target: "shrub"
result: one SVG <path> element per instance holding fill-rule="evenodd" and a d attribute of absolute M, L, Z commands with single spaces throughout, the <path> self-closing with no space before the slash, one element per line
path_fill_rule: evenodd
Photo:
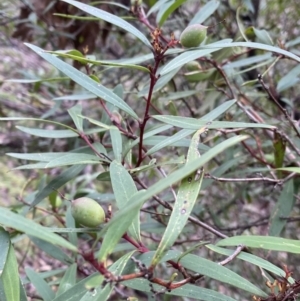
<path fill-rule="evenodd" d="M 300 129 L 290 113 L 298 114 L 296 97 L 300 58 L 295 49 L 299 42 L 298 38 L 274 46 L 277 32 L 256 27 L 258 7 L 245 1 L 245 7 L 224 4 L 214 0 L 208 1 L 202 7 L 193 2 L 160 0 L 156 3 L 133 1 L 130 8 L 118 3 L 110 3 L 121 7 L 120 16 L 78 1 L 63 0 L 69 4 L 99 20 L 109 23 L 114 30 L 110 39 L 112 53 L 98 52 L 91 56 L 86 48 L 66 50 L 45 50 L 30 42 L 26 46 L 63 74 L 52 72 L 52 78 L 33 78 L 35 92 L 42 98 L 42 84 L 54 99 L 54 105 L 40 117 L 2 117 L 1 121 L 24 121 L 28 126 L 18 126 L 19 130 L 43 141 L 45 152 L 36 151 L 40 146 L 29 145 L 30 152 L 7 154 L 11 157 L 32 162 L 16 168 L 37 172 L 38 181 L 30 182 L 17 206 L 2 207 L 0 212 L 1 278 L 1 296 L 7 300 L 27 300 L 26 294 L 33 298 L 45 300 L 156 300 L 247 300 L 252 294 L 256 300 L 294 300 L 299 292 L 298 267 L 294 265 L 300 246 L 291 214 L 300 210 L 295 205 L 298 189 Z M 71 200 L 88 197 L 95 209 L 101 204 L 106 212 L 107 221 L 103 224 L 104 214 L 100 209 L 100 223 L 87 223 L 72 206 Z M 189 25 L 207 23 L 207 36 L 200 46 L 186 49 L 180 45 L 179 35 Z M 17 257 L 25 255 L 23 247 L 30 238 L 30 258 L 55 258 L 48 272 L 28 267 L 18 271 Z M 35 293 L 24 289 L 23 284 L 31 283 L 35 288 Z M 282 251 L 268 258 L 263 250 Z M 227 23 L 236 13 L 238 26 Z M 186 69 L 196 62 L 197 70 Z M 246 19 L 250 17 L 252 25 L 247 27 Z M 62 16 L 76 20 L 78 16 Z M 191 10 L 198 11 L 190 18 Z M 111 58 L 120 53 L 118 60 Z"/>

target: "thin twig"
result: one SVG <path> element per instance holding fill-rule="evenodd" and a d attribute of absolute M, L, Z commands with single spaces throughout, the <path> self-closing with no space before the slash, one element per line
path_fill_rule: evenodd
<path fill-rule="evenodd" d="M 194 217 L 190 216 L 189 216 L 188 220 L 194 224 L 200 226 L 210 232 L 214 234 L 218 237 L 223 238 L 227 238 L 228 236 L 215 229 L 209 225 L 205 223 Z M 164 201 L 158 197 L 157 196 L 153 196 L 153 197 L 159 204 L 168 209 L 172 211 L 173 209 L 173 207 L 168 203 Z M 148 189 L 147 185 L 144 184 L 141 180 L 137 179 L 136 178 L 137 183 L 139 183 L 144 189 Z"/>
<path fill-rule="evenodd" d="M 223 266 L 227 264 L 236 258 L 242 251 L 245 247 L 244 245 L 239 245 L 235 251 L 229 256 L 224 260 L 218 263 L 218 264 Z"/>
<path fill-rule="evenodd" d="M 300 134 L 299 130 L 296 125 L 293 121 L 291 117 L 288 113 L 286 109 L 281 106 L 281 105 L 276 98 L 272 93 L 269 88 L 268 88 L 264 82 L 261 74 L 258 74 L 258 79 L 260 83 L 265 91 L 273 101 L 280 110 L 285 116 L 286 118 L 289 122 L 295 131 L 298 137 L 300 138 Z"/>
<path fill-rule="evenodd" d="M 242 99 L 241 97 L 241 101 L 237 101 L 237 104 L 242 111 L 244 111 L 251 120 L 257 123 L 265 123 L 265 122 L 261 116 L 257 114 L 258 113 L 251 108 L 249 108 L 249 104 L 246 100 L 244 96 Z M 291 151 L 287 146 L 286 151 L 286 153 L 289 160 L 291 161 L 295 161 L 295 164 L 297 164 L 297 166 L 300 166 L 300 161 L 296 160 L 298 159 Z M 272 139 L 274 139 L 274 130 L 271 130 L 267 129 L 265 130 L 268 136 Z"/>

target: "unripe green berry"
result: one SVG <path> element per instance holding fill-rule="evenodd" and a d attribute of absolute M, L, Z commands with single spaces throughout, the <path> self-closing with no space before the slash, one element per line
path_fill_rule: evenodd
<path fill-rule="evenodd" d="M 82 197 L 72 201 L 71 210 L 72 215 L 76 222 L 77 222 L 81 225 L 88 227 L 92 227 L 90 228 L 96 227 L 103 223 L 105 220 L 105 213 L 102 207 L 94 200 L 90 198 L 86 197 Z"/>
<path fill-rule="evenodd" d="M 182 32 L 180 38 L 181 45 L 187 48 L 196 47 L 200 45 L 204 40 L 206 38 L 207 32 L 207 26 L 205 26 L 198 24 L 194 24 L 189 26 Z"/>
<path fill-rule="evenodd" d="M 191 61 L 189 62 L 185 65 L 185 66 L 187 70 L 191 72 L 193 71 L 197 71 L 201 70 L 201 66 L 199 62 L 197 61 Z"/>
<path fill-rule="evenodd" d="M 58 196 L 56 191 L 53 191 L 49 196 L 49 201 L 52 208 L 52 209 L 56 209 L 60 207 L 62 204 L 62 200 L 60 196 Z"/>

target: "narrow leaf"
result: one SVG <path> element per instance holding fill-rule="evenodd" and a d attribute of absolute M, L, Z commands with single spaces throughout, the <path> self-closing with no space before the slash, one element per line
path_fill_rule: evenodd
<path fill-rule="evenodd" d="M 0 213 L 0 222 L 3 226 L 10 227 L 26 234 L 31 235 L 52 243 L 56 244 L 74 251 L 76 251 L 76 247 L 58 235 L 50 232 L 49 229 L 38 224 L 33 221 L 11 211 L 5 208 L 1 208 Z"/>
<path fill-rule="evenodd" d="M 300 254 L 300 240 L 294 240 L 277 237 L 265 236 L 248 236 L 236 236 L 224 239 L 218 242 L 216 246 L 231 246 L 244 245 L 248 247 L 256 248 L 260 248 L 269 250 L 280 251 L 291 253 Z"/>
<path fill-rule="evenodd" d="M 20 300 L 20 282 L 18 269 L 18 265 L 14 249 L 11 243 L 10 242 L 9 250 L 7 255 L 5 264 L 4 269 L 0 271 L 0 276 L 7 301 L 11 300 L 18 301 Z M 2 248 L 1 251 L 2 253 Z"/>
<path fill-rule="evenodd" d="M 45 168 L 50 168 L 64 166 L 71 165 L 76 166 L 74 165 L 85 164 L 101 164 L 101 162 L 106 161 L 108 161 L 93 154 L 73 153 L 67 153 L 60 157 L 54 159 L 48 162 L 45 166 Z"/>
<path fill-rule="evenodd" d="M 215 301 L 236 301 L 236 300 L 228 296 L 213 290 L 204 288 L 196 285 L 188 284 L 185 285 L 164 294 L 171 296 L 179 296 L 189 298 L 188 300 L 192 300 Z M 143 292 L 152 292 L 148 280 L 144 279 L 139 278 L 139 279 L 128 280 L 123 282 L 124 285 L 136 290 L 139 290 Z M 155 284 L 152 288 L 156 291 L 159 291 L 163 288 L 160 286 Z"/>
<path fill-rule="evenodd" d="M 296 83 L 299 82 L 300 69 L 300 65 L 298 65 L 291 70 L 284 76 L 279 80 L 277 86 L 276 90 L 279 92 L 281 92 L 291 87 Z"/>
<path fill-rule="evenodd" d="M 159 126 L 149 130 L 145 132 L 143 138 L 146 139 L 164 131 L 166 131 L 173 127 L 170 125 L 159 125 Z M 128 147 L 125 147 L 124 154 L 128 154 L 126 153 L 132 148 L 139 143 L 139 138 L 138 138 L 132 142 L 131 140 L 130 143 Z"/>
<path fill-rule="evenodd" d="M 42 297 L 44 301 L 51 301 L 54 299 L 55 295 L 51 288 L 50 287 L 44 279 L 37 273 L 31 269 L 30 268 L 26 268 L 25 270 L 27 275 L 30 280 L 30 281 L 35 287 L 40 296 Z"/>
<path fill-rule="evenodd" d="M 222 48 L 241 47 L 246 47 L 255 49 L 259 49 L 280 54 L 281 54 L 298 62 L 300 62 L 300 57 L 288 51 L 281 48 L 265 44 L 252 42 L 235 42 L 231 43 L 215 43 L 208 45 L 203 46 L 200 48 L 214 48 L 216 47 L 222 49 Z"/>
<path fill-rule="evenodd" d="M 135 252 L 136 251 L 131 251 L 123 256 L 115 262 L 109 267 L 109 271 L 114 275 L 117 276 L 122 275 L 124 269 L 127 263 Z M 94 294 L 93 298 L 88 299 L 85 301 L 105 301 L 109 298 L 111 293 L 114 288 L 111 284 L 112 283 L 108 283 L 101 289 L 98 287 L 102 284 L 100 283 L 98 286 L 97 291 L 99 291 L 99 293 Z M 90 283 L 87 283 L 87 288 L 89 284 Z"/>
<path fill-rule="evenodd" d="M 152 266 L 156 266 L 165 253 L 174 243 L 184 227 L 191 213 L 198 196 L 201 186 L 204 172 L 202 171 L 200 177 L 197 170 L 182 180 L 170 218 L 166 229 L 160 242 L 151 264 Z M 198 150 L 198 143 L 199 145 L 200 135 L 207 129 L 203 128 L 195 133 L 191 141 L 191 144 L 189 148 L 187 157 L 186 164 L 189 164 L 201 156 Z"/>
<path fill-rule="evenodd" d="M 267 31 L 263 29 L 259 29 L 253 28 L 255 34 L 259 42 L 270 45 L 274 45 L 274 44 L 271 37 Z"/>
<path fill-rule="evenodd" d="M 269 236 L 279 236 L 281 233 L 287 222 L 287 219 L 290 215 L 294 206 L 295 201 L 294 192 L 294 183 L 293 179 L 291 179 L 284 185 L 283 189 L 280 194 L 279 198 L 273 211 L 270 220 Z"/>
<path fill-rule="evenodd" d="M 152 117 L 162 122 L 175 126 L 186 129 L 196 130 L 204 126 L 205 126 L 209 129 L 226 128 L 263 128 L 274 129 L 277 127 L 270 125 L 266 124 L 252 123 L 236 122 L 218 121 L 202 120 L 204 119 L 198 120 L 193 118 L 187 117 L 178 116 L 158 115 L 153 115 Z"/>
<path fill-rule="evenodd" d="M 160 75 L 162 76 L 170 72 L 175 70 L 179 70 L 182 66 L 189 62 L 208 55 L 209 54 L 219 50 L 220 48 L 211 48 L 209 49 L 202 49 L 190 50 L 181 54 L 177 56 L 164 66 L 164 68 L 160 71 Z"/>
<path fill-rule="evenodd" d="M 53 55 L 45 52 L 44 50 L 38 47 L 28 43 L 24 43 L 27 46 L 51 64 L 69 77 L 78 84 L 102 99 L 114 105 L 127 113 L 134 118 L 138 120 L 138 117 L 134 111 L 120 98 L 110 90 L 95 81 L 85 74 L 81 72 L 75 68 L 59 59 Z"/>
<path fill-rule="evenodd" d="M 0 256 L 0 278 L 4 269 L 7 259 L 9 251 L 10 245 L 10 237 L 8 232 L 6 231 L 1 227 L 0 228 L 0 251 L 1 249 Z"/>
<path fill-rule="evenodd" d="M 207 19 L 216 11 L 220 4 L 220 1 L 212 0 L 208 2 L 197 12 L 189 23 L 189 25 L 196 24 L 196 23 L 201 24 Z"/>
<path fill-rule="evenodd" d="M 113 189 L 117 204 L 120 209 L 126 206 L 133 195 L 137 193 L 137 189 L 133 180 L 131 176 L 128 172 L 123 165 L 115 161 L 110 164 L 110 177 L 112 184 Z M 137 214 L 132 221 L 132 225 L 130 226 L 128 230 L 130 234 L 137 242 L 141 242 L 140 231 L 140 225 L 139 214 Z"/>
<path fill-rule="evenodd" d="M 84 57 L 80 57 L 70 54 L 59 51 L 47 51 L 47 53 L 50 53 L 61 57 L 68 58 L 78 61 L 84 64 L 88 64 L 87 63 L 94 65 L 99 65 L 111 67 L 121 67 L 129 69 L 134 69 L 142 71 L 148 73 L 150 72 L 148 68 L 134 64 L 118 63 L 111 61 L 102 61 L 89 59 Z M 94 97 L 95 96 L 91 97 L 94 98 Z"/>
<path fill-rule="evenodd" d="M 58 260 L 62 263 L 67 264 L 73 263 L 74 260 L 70 257 L 58 247 L 54 245 L 54 244 L 38 238 L 37 237 L 29 236 L 29 237 L 34 244 L 40 249 L 52 257 Z"/>
<path fill-rule="evenodd" d="M 190 270 L 204 275 L 222 282 L 227 283 L 244 290 L 256 295 L 260 296 L 267 297 L 267 294 L 262 291 L 262 290 L 255 286 L 249 281 L 235 273 L 229 269 L 216 263 L 201 257 L 192 254 L 188 254 L 180 260 L 180 264 L 184 267 Z"/>
<path fill-rule="evenodd" d="M 51 180 L 42 190 L 38 192 L 34 200 L 31 204 L 31 208 L 35 206 L 39 203 L 45 198 L 49 196 L 50 193 L 59 188 L 68 182 L 73 179 L 84 169 L 85 165 L 74 165 L 64 171 L 58 176 Z"/>
<path fill-rule="evenodd" d="M 78 264 L 74 263 L 73 264 L 69 266 L 61 280 L 57 291 L 56 296 L 58 296 L 62 294 L 72 287 L 76 284 L 77 269 L 77 265 Z"/>
<path fill-rule="evenodd" d="M 115 160 L 120 163 L 122 162 L 122 137 L 120 132 L 117 127 L 114 127 L 110 128 L 110 133 L 112 145 L 113 150 L 114 154 Z"/>
<path fill-rule="evenodd" d="M 83 130 L 83 122 L 82 118 L 77 117 L 82 114 L 82 109 L 81 105 L 77 104 L 68 110 L 68 112 L 72 119 L 78 131 L 79 130 L 81 133 Z"/>
<path fill-rule="evenodd" d="M 279 168 L 279 170 L 285 171 L 289 172 L 300 173 L 300 167 L 285 167 L 283 168 Z"/>
<path fill-rule="evenodd" d="M 66 138 L 77 137 L 79 136 L 77 132 L 74 129 L 73 131 L 69 130 L 47 130 L 43 129 L 31 128 L 20 126 L 16 126 L 17 129 L 28 134 L 40 137 L 49 138 Z"/>
<path fill-rule="evenodd" d="M 159 10 L 160 7 L 166 4 L 169 0 L 158 0 L 149 10 L 147 14 L 147 17 L 151 15 L 149 14 L 151 14 Z"/>
<path fill-rule="evenodd" d="M 101 247 L 98 257 L 98 261 L 102 262 L 106 259 L 109 254 L 111 254 L 114 249 L 114 248 L 124 234 L 132 223 L 133 220 L 135 219 L 139 212 L 140 207 L 136 207 L 131 210 L 128 214 L 124 215 L 120 215 L 117 224 L 116 222 L 113 226 L 107 227 L 105 228 L 109 228 L 101 231 L 103 232 L 100 232 L 100 236 L 106 231 Z M 138 192 L 133 196 L 138 196 L 142 195 L 143 191 L 143 190 Z M 125 206 L 127 207 L 123 207 L 123 208 L 127 208 L 130 206 Z M 131 202 L 132 198 L 131 196 L 130 201 Z"/>
<path fill-rule="evenodd" d="M 266 260 L 252 254 L 245 252 L 241 252 L 241 253 L 237 255 L 237 258 L 245 261 L 260 267 L 275 274 L 276 275 L 283 277 L 285 276 L 285 274 L 284 270 L 283 270 Z M 228 256 L 232 255 L 234 252 L 234 250 L 231 250 L 215 246 L 216 245 L 208 244 L 210 245 L 206 245 L 206 247 L 215 252 Z"/>
<path fill-rule="evenodd" d="M 89 276 L 80 281 L 63 293 L 57 296 L 53 299 L 50 301 L 77 301 L 81 299 L 86 292 L 87 290 L 85 286 L 87 282 L 95 276 L 95 274 L 93 274 Z"/>
<path fill-rule="evenodd" d="M 185 129 L 180 131 L 172 136 L 161 142 L 156 144 L 155 146 L 148 150 L 147 155 L 150 155 L 167 146 L 172 145 L 178 141 L 182 141 L 182 139 L 189 135 L 193 134 L 194 130 L 187 130 Z M 230 100 L 225 102 L 221 105 L 210 112 L 198 120 L 213 120 L 217 118 L 225 112 L 236 103 L 236 100 Z M 200 128 L 198 126 L 197 130 Z"/>
<path fill-rule="evenodd" d="M 172 0 L 167 3 L 163 10 L 160 10 L 158 15 L 157 16 L 157 21 L 159 25 L 161 28 L 164 23 L 173 12 L 185 2 L 187 1 L 185 0 Z"/>
<path fill-rule="evenodd" d="M 146 37 L 135 27 L 126 21 L 120 18 L 113 14 L 107 12 L 103 10 L 87 5 L 77 1 L 69 0 L 63 0 L 63 1 L 75 6 L 81 10 L 100 19 L 104 20 L 109 23 L 111 23 L 130 33 L 136 37 L 140 40 L 147 46 L 151 48 L 152 48 L 152 46 Z"/>
<path fill-rule="evenodd" d="M 93 150 L 88 146 L 83 146 L 85 147 L 80 147 L 69 152 L 59 152 L 39 153 L 7 153 L 6 155 L 16 158 L 24 160 L 40 161 L 44 162 L 48 162 L 63 156 L 67 154 L 74 153 L 94 154 Z M 106 152 L 103 146 L 98 142 L 97 142 L 92 145 L 98 150 L 98 151 L 103 153 L 106 154 Z"/>

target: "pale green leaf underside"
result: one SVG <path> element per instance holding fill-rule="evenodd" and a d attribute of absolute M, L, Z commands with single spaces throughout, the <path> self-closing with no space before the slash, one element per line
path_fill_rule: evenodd
<path fill-rule="evenodd" d="M 180 185 L 179 189 L 173 209 L 166 229 L 160 242 L 152 261 L 152 265 L 155 266 L 157 265 L 164 254 L 173 244 L 182 231 L 191 213 L 198 196 L 202 182 L 203 176 L 203 172 L 201 172 L 201 176 L 196 180 L 197 170 L 187 177 L 183 179 Z M 200 138 L 201 133 L 205 132 L 205 128 L 202 128 L 194 134 L 188 152 L 186 165 L 200 157 L 200 154 L 198 150 L 198 146 Z"/>
<path fill-rule="evenodd" d="M 75 246 L 70 243 L 63 238 L 56 234 L 49 232 L 47 227 L 44 227 L 38 224 L 33 221 L 11 211 L 5 208 L 1 208 L 0 213 L 0 224 L 4 225 L 4 226 L 12 228 L 25 233 L 26 234 L 34 236 L 52 243 L 69 249 L 75 251 L 77 250 Z"/>
<path fill-rule="evenodd" d="M 276 251 L 281 251 L 291 253 L 300 254 L 300 240 L 294 240 L 277 237 L 263 236 L 244 236 L 237 236 L 224 239 L 218 242 L 216 246 L 232 246 L 243 245 L 254 248 L 259 248 Z"/>

